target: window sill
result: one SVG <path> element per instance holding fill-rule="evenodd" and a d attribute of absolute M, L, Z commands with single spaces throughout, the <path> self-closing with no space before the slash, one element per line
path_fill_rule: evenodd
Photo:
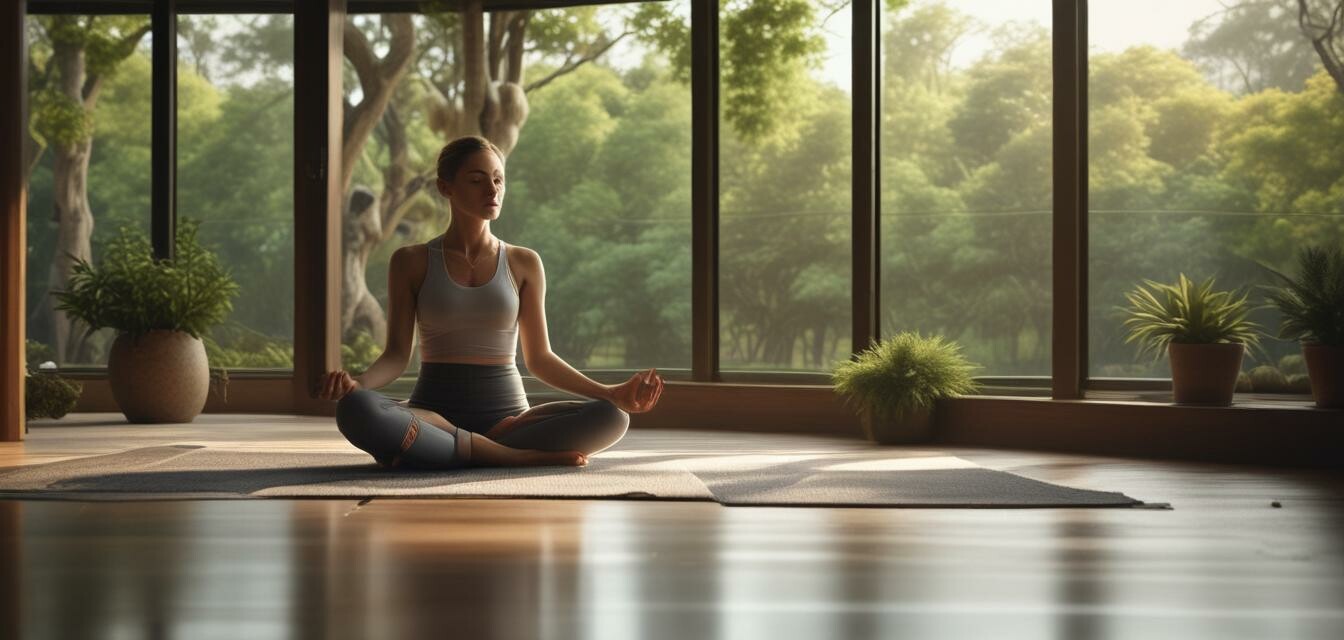
<path fill-rule="evenodd" d="M 1231 407 L 1179 405 L 1121 396 L 1100 398 L 1090 396 L 1081 400 L 981 396 L 958 398 L 940 403 L 937 417 L 939 441 L 952 444 L 1229 463 L 1339 468 L 1344 465 L 1344 409 L 1320 409 L 1307 400 L 1238 394 Z"/>

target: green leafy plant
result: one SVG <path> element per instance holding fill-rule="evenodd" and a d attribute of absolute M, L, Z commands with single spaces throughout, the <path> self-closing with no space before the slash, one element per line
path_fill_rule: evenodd
<path fill-rule="evenodd" d="M 237 295 L 239 288 L 217 257 L 196 240 L 200 222 L 184 218 L 178 223 L 174 259 L 156 261 L 149 241 L 142 232 L 123 226 L 105 248 L 101 266 L 96 267 L 76 256 L 66 291 L 52 292 L 59 302 L 55 308 L 65 311 L 88 326 L 86 337 L 104 326 L 135 336 L 154 330 L 182 331 L 201 339 L 210 327 L 221 322 L 232 310 L 232 298 Z M 212 384 L 224 394 L 228 381 L 227 371 L 222 368 L 210 368 Z"/>
<path fill-rule="evenodd" d="M 26 368 L 30 372 L 38 370 L 40 364 L 53 359 L 54 353 L 51 347 L 43 343 L 25 339 Z"/>
<path fill-rule="evenodd" d="M 1246 318 L 1251 308 L 1247 301 L 1247 293 L 1237 297 L 1231 291 L 1213 291 L 1214 279 L 1210 278 L 1197 285 L 1182 273 L 1173 285 L 1144 280 L 1145 285 L 1125 294 L 1130 304 L 1126 311 L 1129 316 L 1123 323 L 1130 331 L 1125 343 L 1139 342 L 1141 355 L 1150 351 L 1157 360 L 1165 354 L 1170 343 L 1193 344 L 1242 343 L 1252 350 L 1259 347 L 1260 326 Z"/>
<path fill-rule="evenodd" d="M 957 344 L 938 336 L 925 337 L 913 332 L 901 332 L 860 353 L 856 359 L 837 364 L 832 376 L 835 391 L 844 397 L 847 405 L 857 404 L 871 412 L 877 420 L 900 419 L 915 410 L 932 407 L 935 400 L 970 393 L 978 388 L 970 373 L 977 367 L 966 360 Z"/>
<path fill-rule="evenodd" d="M 1269 287 L 1268 301 L 1283 314 L 1279 337 L 1283 339 L 1318 343 L 1329 346 L 1344 346 L 1344 252 L 1338 247 L 1328 249 L 1305 247 L 1298 252 L 1299 266 L 1297 277 L 1290 277 L 1267 266 L 1265 267 L 1284 283 L 1282 287 Z"/>
<path fill-rule="evenodd" d="M 25 376 L 25 416 L 28 420 L 42 418 L 61 418 L 75 407 L 82 392 L 82 384 L 76 381 L 69 380 L 52 373 L 37 372 Z"/>
<path fill-rule="evenodd" d="M 155 329 L 183 331 L 199 339 L 211 325 L 217 324 L 232 311 L 231 298 L 237 294 L 239 288 L 214 254 L 200 245 L 196 238 L 199 222 L 185 219 L 178 224 L 175 258 L 170 260 L 155 260 L 149 240 L 140 232 L 124 226 L 104 249 L 102 263 L 98 268 L 77 257 L 66 290 L 52 293 L 60 301 L 57 307 L 86 324 L 90 333 L 108 326 L 120 332 L 139 335 Z"/>

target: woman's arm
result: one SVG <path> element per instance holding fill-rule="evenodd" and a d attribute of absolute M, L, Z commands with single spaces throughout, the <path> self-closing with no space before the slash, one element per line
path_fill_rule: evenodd
<path fill-rule="evenodd" d="M 548 385 L 578 395 L 610 401 L 622 410 L 633 413 L 649 411 L 656 405 L 663 389 L 663 381 L 653 369 L 638 372 L 625 382 L 617 385 L 605 385 L 589 379 L 551 351 L 548 338 L 544 306 L 545 290 L 545 275 L 539 256 L 533 251 L 524 249 L 520 267 L 525 276 L 520 291 L 520 333 L 525 361 L 530 372 Z"/>
<path fill-rule="evenodd" d="M 549 342 L 545 311 L 545 298 L 546 286 L 544 269 L 540 257 L 535 251 L 522 247 L 510 246 L 518 251 L 522 277 L 520 285 L 519 332 L 524 361 L 529 372 L 544 383 L 560 390 L 586 397 L 612 400 L 612 387 L 597 382 L 585 376 L 552 352 Z"/>
<path fill-rule="evenodd" d="M 414 286 L 418 260 L 414 247 L 403 247 L 392 254 L 389 267 L 389 299 L 387 333 L 387 343 L 382 353 L 366 371 L 354 379 L 361 388 L 370 389 L 378 388 L 396 380 L 404 372 L 409 362 L 414 334 L 416 292 Z M 423 268 L 418 271 L 423 274 Z"/>
<path fill-rule="evenodd" d="M 613 400 L 613 387 L 596 382 L 575 369 L 554 353 L 549 351 L 524 358 L 529 372 L 543 382 L 555 388 L 577 395 L 598 399 Z"/>

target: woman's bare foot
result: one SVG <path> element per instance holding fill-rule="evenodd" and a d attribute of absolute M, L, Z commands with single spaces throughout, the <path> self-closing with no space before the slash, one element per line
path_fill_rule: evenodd
<path fill-rule="evenodd" d="M 587 456 L 580 451 L 547 451 L 527 449 L 517 449 L 503 445 L 479 434 L 472 434 L 470 466 L 498 466 L 502 467 L 517 466 L 582 466 L 587 464 Z"/>

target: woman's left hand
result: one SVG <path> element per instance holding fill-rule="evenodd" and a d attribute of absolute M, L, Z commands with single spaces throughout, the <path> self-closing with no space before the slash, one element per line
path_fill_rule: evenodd
<path fill-rule="evenodd" d="M 664 388 L 663 379 L 656 372 L 656 368 L 638 372 L 624 383 L 611 387 L 612 391 L 611 400 L 617 407 L 629 413 L 641 413 L 651 410 L 656 404 Z"/>

